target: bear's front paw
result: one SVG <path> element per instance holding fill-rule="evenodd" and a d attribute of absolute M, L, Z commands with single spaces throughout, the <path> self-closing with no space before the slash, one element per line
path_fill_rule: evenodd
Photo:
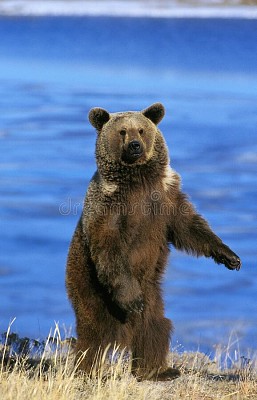
<path fill-rule="evenodd" d="M 241 261 L 239 257 L 232 251 L 227 247 L 225 247 L 217 253 L 214 258 L 216 262 L 220 264 L 221 263 L 225 265 L 229 270 L 235 270 L 239 271 L 241 267 Z"/>
<path fill-rule="evenodd" d="M 116 300 L 116 302 L 121 309 L 128 313 L 142 313 L 144 309 L 144 302 L 141 296 L 138 298 L 131 301 L 126 302 L 122 301 L 122 302 Z"/>
<path fill-rule="evenodd" d="M 118 284 L 113 292 L 113 299 L 120 308 L 129 313 L 133 312 L 140 313 L 143 311 L 144 307 L 143 295 L 139 284 L 136 279 L 133 278 L 129 280 L 127 279 L 120 280 L 119 284 Z"/>
<path fill-rule="evenodd" d="M 127 311 L 130 312 L 142 313 L 144 309 L 144 302 L 142 298 L 139 298 L 131 302 L 127 305 Z"/>
<path fill-rule="evenodd" d="M 226 261 L 225 265 L 228 269 L 232 270 L 236 269 L 235 270 L 239 271 L 241 267 L 241 262 L 240 258 L 236 255 L 232 257 L 227 261 Z"/>

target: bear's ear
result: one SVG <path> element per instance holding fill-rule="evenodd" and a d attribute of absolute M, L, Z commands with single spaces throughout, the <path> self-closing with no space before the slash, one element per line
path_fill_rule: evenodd
<path fill-rule="evenodd" d="M 165 113 L 165 109 L 163 105 L 160 103 L 154 103 L 154 104 L 143 110 L 142 109 L 142 114 L 147 118 L 151 120 L 153 123 L 157 125 L 162 119 L 163 118 Z"/>
<path fill-rule="evenodd" d="M 93 127 L 94 127 L 99 131 L 100 131 L 105 123 L 109 121 L 110 117 L 110 114 L 105 110 L 101 108 L 94 108 L 90 110 L 88 116 L 89 120 Z"/>

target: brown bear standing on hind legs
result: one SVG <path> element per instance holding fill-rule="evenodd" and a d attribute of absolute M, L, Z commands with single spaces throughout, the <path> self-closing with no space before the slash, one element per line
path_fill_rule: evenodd
<path fill-rule="evenodd" d="M 167 147 L 161 132 L 157 127 L 165 112 L 162 104 L 157 103 L 140 112 L 124 112 L 109 114 L 106 110 L 99 108 L 92 109 L 89 114 L 89 120 L 98 133 L 96 149 L 97 170 L 89 185 L 82 214 L 74 234 L 69 250 L 66 281 L 68 295 L 71 301 L 76 315 L 77 341 L 77 354 L 87 351 L 80 368 L 90 373 L 99 349 L 117 345 L 130 351 L 133 359 L 132 370 L 140 379 L 171 379 L 179 374 L 178 370 L 167 367 L 166 362 L 172 329 L 172 322 L 165 318 L 161 287 L 161 280 L 166 266 L 170 243 L 176 248 L 197 256 L 212 257 L 217 264 L 224 264 L 229 270 L 239 270 L 241 265 L 239 257 L 214 234 L 207 223 L 197 212 L 180 189 L 180 179 L 177 173 L 170 167 Z"/>

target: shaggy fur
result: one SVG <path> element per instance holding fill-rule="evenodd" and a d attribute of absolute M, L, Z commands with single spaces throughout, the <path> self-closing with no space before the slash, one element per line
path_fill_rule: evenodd
<path fill-rule="evenodd" d="M 169 348 L 172 323 L 164 317 L 164 308 L 160 284 L 167 261 L 170 243 L 176 248 L 198 256 L 212 257 L 216 263 L 222 263 L 230 270 L 239 270 L 241 265 L 240 259 L 213 233 L 208 224 L 197 212 L 180 189 L 180 179 L 177 173 L 170 168 L 167 148 L 163 137 L 157 126 L 164 115 L 164 107 L 159 102 L 140 112 L 127 112 L 110 114 L 103 109 L 95 108 L 90 111 L 89 120 L 98 132 L 96 147 L 97 170 L 90 183 L 86 197 L 83 212 L 76 229 L 71 243 L 68 258 L 66 283 L 68 294 L 75 311 L 78 337 L 77 352 L 88 350 L 81 367 L 89 373 L 95 360 L 99 347 L 119 345 L 130 350 L 133 358 L 133 371 L 141 378 L 169 379 L 177 375 L 178 371 L 166 367 L 166 358 Z"/>

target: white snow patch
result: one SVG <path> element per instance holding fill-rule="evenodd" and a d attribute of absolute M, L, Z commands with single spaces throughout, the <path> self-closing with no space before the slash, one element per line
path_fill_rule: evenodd
<path fill-rule="evenodd" d="M 196 5 L 183 5 L 175 0 L 173 1 L 163 1 L 159 2 L 155 1 L 137 0 L 125 1 L 117 0 L 75 0 L 71 1 L 63 0 L 33 0 L 4 0 L 0 2 L 0 15 L 7 15 L 12 16 L 16 15 L 25 16 L 112 16 L 144 17 L 177 18 L 242 18 L 257 19 L 257 6 L 245 6 L 241 5 L 235 0 L 231 6 L 224 6 L 221 1 L 213 1 L 199 0 Z"/>

